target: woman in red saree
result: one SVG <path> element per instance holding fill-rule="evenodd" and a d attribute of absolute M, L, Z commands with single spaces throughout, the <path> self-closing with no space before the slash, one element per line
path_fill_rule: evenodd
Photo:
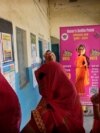
<path fill-rule="evenodd" d="M 19 133 L 20 131 L 21 114 L 21 113 L 19 101 L 16 94 L 15 93 L 12 88 L 0 72 L 0 133 Z"/>
<path fill-rule="evenodd" d="M 31 119 L 27 125 L 26 128 L 23 129 L 22 133 L 66 133 L 85 133 L 83 126 L 83 118 L 82 111 L 78 95 L 74 86 L 69 80 L 66 75 L 66 73 L 64 69 L 61 64 L 60 64 L 56 62 L 52 61 L 50 62 L 45 64 L 40 67 L 35 73 L 36 77 L 39 87 L 39 91 L 42 97 L 39 104 L 38 105 L 35 110 L 32 111 L 32 115 Z"/>
<path fill-rule="evenodd" d="M 93 121 L 93 126 L 91 131 L 91 133 L 100 133 L 100 92 L 98 94 L 96 94 L 91 97 L 91 100 L 93 104 L 93 110 L 94 110 L 94 121 Z M 99 90 L 100 91 L 100 90 Z"/>

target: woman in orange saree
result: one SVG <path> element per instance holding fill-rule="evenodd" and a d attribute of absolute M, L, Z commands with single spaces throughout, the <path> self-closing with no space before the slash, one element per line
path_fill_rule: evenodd
<path fill-rule="evenodd" d="M 85 92 L 85 88 L 88 84 L 89 86 L 89 72 L 88 65 L 89 65 L 87 60 L 88 58 L 85 54 L 85 49 L 84 45 L 80 45 L 77 50 L 79 54 L 76 60 L 76 83 L 75 84 L 78 94 L 84 94 Z"/>
<path fill-rule="evenodd" d="M 5 78 L 4 78 L 2 74 L 0 72 L 0 133 L 19 133 L 20 131 L 21 114 L 21 111 L 19 102 L 18 98 L 16 94 Z"/>
<path fill-rule="evenodd" d="M 27 132 L 34 133 L 85 133 L 83 126 L 83 117 L 82 110 L 78 95 L 76 91 L 76 89 L 70 80 L 67 78 L 66 73 L 64 69 L 61 64 L 60 64 L 56 62 L 52 61 L 50 62 L 45 64 L 40 67 L 35 73 L 36 77 L 39 87 L 39 91 L 42 97 L 39 104 L 38 105 L 35 110 L 32 111 L 32 115 L 31 119 L 27 125 L 27 128 L 23 129 L 22 133 L 29 133 Z"/>

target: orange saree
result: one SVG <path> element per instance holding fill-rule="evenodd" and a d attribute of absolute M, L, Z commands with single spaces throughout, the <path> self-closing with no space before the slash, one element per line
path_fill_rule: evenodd
<path fill-rule="evenodd" d="M 85 92 L 85 86 L 89 85 L 89 72 L 88 67 L 84 65 L 84 63 L 86 59 L 86 57 L 82 55 L 81 55 L 77 57 L 76 64 L 76 83 L 75 84 L 78 94 L 84 94 Z"/>

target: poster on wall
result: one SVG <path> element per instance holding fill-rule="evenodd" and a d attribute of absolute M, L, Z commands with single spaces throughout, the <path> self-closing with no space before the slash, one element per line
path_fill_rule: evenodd
<path fill-rule="evenodd" d="M 1 32 L 0 35 L 0 63 L 1 65 L 2 57 L 2 48 L 1 37 Z"/>
<path fill-rule="evenodd" d="M 76 88 L 77 91 L 80 96 L 81 103 L 84 105 L 91 105 L 90 97 L 95 93 L 97 93 L 100 87 L 100 25 L 93 25 L 89 26 L 81 26 L 65 27 L 61 27 L 60 30 L 60 63 L 62 64 L 66 71 L 66 74 L 73 83 L 75 84 Z"/>
<path fill-rule="evenodd" d="M 11 64 L 3 66 L 3 74 L 7 80 L 14 90 L 15 90 L 15 67 L 14 63 Z"/>
<path fill-rule="evenodd" d="M 32 65 L 32 72 L 33 78 L 32 76 L 33 80 L 33 87 L 35 88 L 37 86 L 37 82 L 35 77 L 35 73 L 34 73 L 37 68 L 37 64 L 36 66 L 37 60 L 37 54 L 36 41 L 36 35 L 35 35 L 31 33 L 30 35 L 31 39 L 31 55 L 32 63 L 31 61 Z"/>
<path fill-rule="evenodd" d="M 1 32 L 0 35 L 0 71 L 1 69 L 2 57 L 2 49 L 1 36 Z"/>
<path fill-rule="evenodd" d="M 32 65 L 35 65 L 36 61 L 37 52 L 36 43 L 36 35 L 35 35 L 31 33 L 30 35 L 31 41 L 31 55 L 32 61 Z"/>
<path fill-rule="evenodd" d="M 11 34 L 3 33 L 2 34 L 2 43 L 3 57 L 3 62 L 9 62 L 13 60 L 12 51 L 12 47 L 11 38 Z"/>

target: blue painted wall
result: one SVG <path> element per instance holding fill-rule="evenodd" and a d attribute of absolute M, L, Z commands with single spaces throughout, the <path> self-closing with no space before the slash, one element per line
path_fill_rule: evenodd
<path fill-rule="evenodd" d="M 33 81 L 32 68 L 30 67 L 28 68 L 27 69 L 28 77 L 29 81 L 25 87 L 21 88 L 20 89 L 19 82 L 19 73 L 16 73 L 15 75 L 15 79 L 16 83 L 15 81 L 16 92 L 18 96 L 20 102 L 22 115 L 21 129 L 26 125 L 29 120 L 31 115 L 31 111 L 36 108 L 37 105 L 41 97 L 39 94 L 38 88 L 37 85 L 34 89 L 33 85 Z"/>

